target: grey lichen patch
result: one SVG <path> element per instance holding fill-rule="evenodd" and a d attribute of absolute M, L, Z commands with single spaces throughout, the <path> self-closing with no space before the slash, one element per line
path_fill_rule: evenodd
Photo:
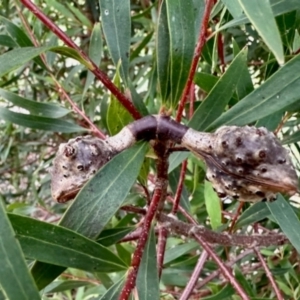
<path fill-rule="evenodd" d="M 95 174 L 98 169 L 110 160 L 113 154 L 111 149 L 105 141 L 91 136 L 87 136 L 83 137 L 81 136 L 70 140 L 66 143 L 60 145 L 59 149 L 53 162 L 53 166 L 51 170 L 51 187 L 52 197 L 59 202 L 65 202 L 74 198 L 83 185 Z"/>

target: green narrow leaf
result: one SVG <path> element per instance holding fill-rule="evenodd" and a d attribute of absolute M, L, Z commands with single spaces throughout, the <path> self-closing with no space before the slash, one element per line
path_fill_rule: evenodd
<path fill-rule="evenodd" d="M 280 69 L 259 87 L 240 101 L 211 124 L 210 128 L 216 128 L 222 125 L 226 124 L 242 126 L 250 123 L 256 121 L 283 109 L 296 102 L 300 99 L 300 73 L 298 72 L 300 68 L 300 55 L 297 55 Z"/>
<path fill-rule="evenodd" d="M 133 119 L 129 112 L 127 110 L 118 100 L 113 94 L 111 94 L 109 103 L 107 111 L 106 122 L 110 135 L 114 135 L 116 134 L 123 128 L 131 122 L 133 121 Z M 114 77 L 113 83 L 118 87 L 121 88 L 120 75 L 119 70 L 120 64 L 118 64 L 117 67 L 116 73 Z"/>
<path fill-rule="evenodd" d="M 2 119 L 22 126 L 31 128 L 35 129 L 51 131 L 56 132 L 62 132 L 66 133 L 87 131 L 86 129 L 75 124 L 66 121 L 53 118 L 50 118 L 33 115 L 28 115 L 11 111 L 3 107 L 0 107 L 0 119 Z"/>
<path fill-rule="evenodd" d="M 100 23 L 95 23 L 94 27 L 91 34 L 89 49 L 89 58 L 98 66 L 100 65 L 101 61 L 102 47 L 103 49 L 101 32 Z M 92 83 L 95 77 L 95 76 L 92 72 L 88 71 L 87 77 L 82 95 L 82 99 L 83 99 L 88 89 Z"/>
<path fill-rule="evenodd" d="M 209 181 L 205 181 L 205 185 L 204 191 L 206 208 L 209 216 L 212 229 L 216 229 L 222 225 L 222 214 L 221 209 L 220 200 L 216 193 L 213 189 L 212 185 Z"/>
<path fill-rule="evenodd" d="M 75 7 L 73 3 L 72 4 L 67 2 L 65 2 L 68 7 L 76 17 L 81 23 L 81 24 L 86 26 L 87 28 L 92 29 L 93 26 L 91 22 L 80 10 Z"/>
<path fill-rule="evenodd" d="M 32 278 L 27 268 L 25 260 L 23 254 L 19 245 L 15 238 L 15 234 L 7 216 L 3 205 L 1 200 L 0 202 L 0 262 L 1 266 L 0 279 L 1 287 L 5 292 L 6 296 L 10 299 L 27 299 L 29 300 L 40 299 L 40 296 Z"/>
<path fill-rule="evenodd" d="M 157 63 L 158 83 L 158 87 L 162 101 L 166 102 L 169 96 L 170 90 L 170 81 L 169 74 L 170 70 L 169 66 L 170 52 L 170 38 L 169 33 L 167 16 L 166 1 L 161 2 L 160 10 L 158 20 L 157 36 L 156 51 Z"/>
<path fill-rule="evenodd" d="M 0 96 L 9 101 L 15 105 L 22 108 L 26 109 L 31 113 L 37 115 L 41 114 L 42 116 L 54 118 L 58 118 L 64 116 L 70 112 L 69 110 L 60 106 L 52 104 L 44 103 L 39 102 L 24 98 L 18 95 L 7 90 L 1 89 L 0 87 Z"/>
<path fill-rule="evenodd" d="M 121 292 L 122 288 L 124 284 L 124 278 L 121 278 L 121 279 L 108 289 L 106 293 L 101 297 L 95 298 L 95 300 L 117 300 L 119 299 L 119 295 Z"/>
<path fill-rule="evenodd" d="M 236 228 L 240 228 L 240 227 L 249 225 L 260 221 L 266 218 L 270 215 L 270 212 L 265 202 L 257 202 L 249 207 L 247 210 L 245 210 L 239 218 L 235 226 Z"/>
<path fill-rule="evenodd" d="M 21 48 L 17 48 L 5 53 L 0 56 L 0 77 L 1 77 L 10 72 L 20 67 L 37 56 L 51 49 L 53 47 L 41 47 L 37 48 L 33 47 L 25 47 Z"/>
<path fill-rule="evenodd" d="M 97 240 L 97 242 L 104 246 L 108 246 L 112 245 L 116 243 L 126 235 L 135 229 L 135 227 L 114 227 L 116 228 L 111 228 L 103 230 L 100 234 Z"/>
<path fill-rule="evenodd" d="M 5 46 L 9 48 L 14 48 L 18 46 L 16 42 L 9 36 L 8 35 L 0 34 L 0 45 Z"/>
<path fill-rule="evenodd" d="M 282 195 L 278 194 L 276 201 L 271 202 L 267 202 L 267 206 L 280 227 L 291 243 L 296 249 L 299 254 L 300 252 L 300 223 L 298 218 L 294 211 L 288 202 L 284 199 Z"/>
<path fill-rule="evenodd" d="M 211 128 L 210 124 L 218 117 L 219 117 L 224 110 L 228 102 L 231 98 L 236 88 L 240 78 L 239 74 L 240 70 L 246 62 L 247 58 L 247 50 L 243 49 L 234 59 L 226 71 L 214 86 L 204 101 L 195 112 L 193 116 L 188 125 L 193 128 L 197 130 L 203 131 Z"/>
<path fill-rule="evenodd" d="M 171 97 L 170 101 L 172 106 L 175 107 L 179 101 L 187 81 L 193 57 L 195 44 L 195 20 L 193 0 L 166 0 L 168 23 L 170 39 L 170 75 Z"/>
<path fill-rule="evenodd" d="M 66 267 L 71 267 L 93 272 L 115 272 L 125 270 L 126 266 L 121 259 L 108 249 L 101 245 L 75 232 L 65 228 L 19 215 L 9 214 L 9 218 L 19 241 L 25 256 L 31 259 Z"/>
<path fill-rule="evenodd" d="M 4 25 L 6 30 L 17 44 L 21 47 L 34 47 L 34 45 L 31 40 L 24 31 L 12 22 L 2 16 L 0 16 L 0 22 Z M 41 58 L 37 57 L 33 60 L 43 68 L 45 68 L 45 66 Z"/>
<path fill-rule="evenodd" d="M 124 151 L 116 156 L 102 168 L 99 171 L 82 189 L 64 215 L 60 222 L 61 225 L 92 239 L 96 239 L 107 223 L 123 203 L 131 187 L 138 175 L 148 147 L 146 143 L 141 144 L 139 143 L 132 147 Z M 65 268 L 40 262 L 36 262 L 31 270 L 34 277 L 39 288 L 42 289 L 51 282 L 59 275 L 63 272 Z"/>
<path fill-rule="evenodd" d="M 297 131 L 291 135 L 284 137 L 283 142 L 282 140 L 282 144 L 290 144 L 298 142 L 300 139 L 300 131 Z"/>
<path fill-rule="evenodd" d="M 249 19 L 251 23 L 258 32 L 266 44 L 270 49 L 273 53 L 277 60 L 280 66 L 284 64 L 284 58 L 283 47 L 279 32 L 274 16 L 269 0 L 251 0 L 253 1 L 245 0 L 238 0 L 244 12 Z"/>
<path fill-rule="evenodd" d="M 131 30 L 130 7 L 130 0 L 99 0 L 99 2 L 101 13 L 101 17 L 103 30 L 108 47 L 115 66 L 117 66 L 120 60 L 121 64 L 120 73 L 123 81 L 127 86 L 128 80 L 129 62 L 130 40 Z"/>
<path fill-rule="evenodd" d="M 207 297 L 201 298 L 204 300 L 218 300 L 223 299 L 225 300 L 229 299 L 233 299 L 231 298 L 227 298 L 231 296 L 235 293 L 235 291 L 232 286 L 228 284 L 224 287 L 217 293 L 213 295 Z"/>
<path fill-rule="evenodd" d="M 160 293 L 158 273 L 156 255 L 156 242 L 153 228 L 152 228 L 145 248 L 143 252 L 142 260 L 139 269 L 136 283 L 139 299 L 150 300 L 160 299 Z"/>

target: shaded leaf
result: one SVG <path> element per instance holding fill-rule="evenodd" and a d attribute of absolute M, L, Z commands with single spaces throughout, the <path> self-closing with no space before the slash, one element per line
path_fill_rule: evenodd
<path fill-rule="evenodd" d="M 120 240 L 126 235 L 135 229 L 135 227 L 118 227 L 114 228 L 111 228 L 103 230 L 100 234 L 97 240 L 97 242 L 104 246 L 108 246 L 112 245 L 116 243 Z"/>
<path fill-rule="evenodd" d="M 164 261 L 164 265 L 170 264 L 173 261 L 183 255 L 197 248 L 199 248 L 199 244 L 195 242 L 191 242 L 183 244 L 180 245 L 176 245 L 175 247 L 168 249 L 165 253 Z"/>
<path fill-rule="evenodd" d="M 222 225 L 222 220 L 221 203 L 219 198 L 215 191 L 213 189 L 212 185 L 209 181 L 205 181 L 205 186 L 204 191 L 206 208 L 209 216 L 212 229 L 216 229 L 220 226 Z"/>
<path fill-rule="evenodd" d="M 1 89 L 0 87 L 0 96 L 9 101 L 15 105 L 22 108 L 26 109 L 31 113 L 37 115 L 41 114 L 42 115 L 46 117 L 57 118 L 61 117 L 71 112 L 67 109 L 57 105 L 39 102 L 24 98 L 18 95 L 7 90 Z"/>
<path fill-rule="evenodd" d="M 204 300 L 214 300 L 225 299 L 229 299 L 226 297 L 228 297 L 232 296 L 235 292 L 235 291 L 232 286 L 228 284 L 224 287 L 217 293 L 213 295 L 207 297 L 201 298 Z"/>
<path fill-rule="evenodd" d="M 143 252 L 142 260 L 139 269 L 136 283 L 139 299 L 150 300 L 160 299 L 160 294 L 158 272 L 157 266 L 156 251 L 156 241 L 154 232 L 153 227 L 150 232 L 147 243 Z"/>
<path fill-rule="evenodd" d="M 218 117 L 219 117 L 224 110 L 228 102 L 231 98 L 237 86 L 240 77 L 239 76 L 240 68 L 246 63 L 247 55 L 247 50 L 243 49 L 235 58 L 232 62 L 229 67 L 226 71 L 214 86 L 206 98 L 203 102 L 195 112 L 193 116 L 188 125 L 196 130 L 203 131 L 207 129 L 211 129 L 210 124 Z"/>
<path fill-rule="evenodd" d="M 5 211 L 2 201 L 0 201 L 0 260 L 1 268 L 0 277 L 1 287 L 5 292 L 6 296 L 10 299 L 26 299 L 31 300 L 40 299 L 40 296 L 32 278 L 27 268 L 26 263 L 19 245 L 15 238 L 15 234 L 12 228 Z"/>
<path fill-rule="evenodd" d="M 75 132 L 81 132 L 88 130 L 84 128 L 66 121 L 53 118 L 50 118 L 33 115 L 28 115 L 14 112 L 7 109 L 3 107 L 0 107 L 0 118 L 18 125 L 35 129 L 51 131 L 56 132 L 62 132 L 66 133 Z"/>
<path fill-rule="evenodd" d="M 166 4 L 170 39 L 170 81 L 171 91 L 170 98 L 171 106 L 175 107 L 180 99 L 187 80 L 193 57 L 195 44 L 195 25 L 194 5 L 192 0 L 166 0 Z"/>
<path fill-rule="evenodd" d="M 209 128 L 213 129 L 225 124 L 228 124 L 242 126 L 250 123 L 272 114 L 296 102 L 300 99 L 300 73 L 297 71 L 300 67 L 300 55 L 297 55 L 275 73 L 271 77 L 255 90 L 244 98 L 230 109 L 213 122 Z"/>
<path fill-rule="evenodd" d="M 240 228 L 240 227 L 249 225 L 260 221 L 266 218 L 270 215 L 270 212 L 265 202 L 257 202 L 252 205 L 246 210 L 245 210 L 239 218 L 235 226 L 236 228 Z"/>
<path fill-rule="evenodd" d="M 124 278 L 121 279 L 108 289 L 106 293 L 101 297 L 95 298 L 95 300 L 117 300 L 119 299 L 119 295 L 121 292 L 122 288 L 124 284 Z"/>
<path fill-rule="evenodd" d="M 12 214 L 10 214 L 9 218 L 15 231 L 25 256 L 28 258 L 66 267 L 71 267 L 93 272 L 117 272 L 125 269 L 126 267 L 122 260 L 108 249 L 97 243 L 88 239 L 85 237 L 68 229 L 30 218 Z"/>
<path fill-rule="evenodd" d="M 116 67 L 120 61 L 121 63 L 120 72 L 123 82 L 127 85 L 128 78 L 129 64 L 130 37 L 131 33 L 130 2 L 129 0 L 118 0 L 102 1 L 100 0 L 99 2 L 101 13 L 101 17 L 103 30 L 108 47 L 113 61 Z"/>
<path fill-rule="evenodd" d="M 267 206 L 278 224 L 291 243 L 296 249 L 299 254 L 300 252 L 300 223 L 298 218 L 294 211 L 288 202 L 284 199 L 282 195 L 278 194 L 276 201 L 271 202 L 267 202 Z"/>
<path fill-rule="evenodd" d="M 103 49 L 101 32 L 100 23 L 95 23 L 91 36 L 90 40 L 89 51 L 89 57 L 95 64 L 95 65 L 99 66 L 101 61 L 102 47 Z M 95 75 L 90 71 L 88 71 L 88 72 L 82 96 L 83 99 L 86 93 L 86 92 L 92 83 L 95 77 Z"/>

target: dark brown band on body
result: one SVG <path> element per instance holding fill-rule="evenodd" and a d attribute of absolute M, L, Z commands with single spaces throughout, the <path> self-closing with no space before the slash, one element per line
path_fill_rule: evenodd
<path fill-rule="evenodd" d="M 132 123 L 128 125 L 129 130 L 131 131 L 136 140 L 144 140 L 148 141 L 156 138 L 157 124 L 157 120 L 155 116 L 149 115 Z"/>
<path fill-rule="evenodd" d="M 136 140 L 147 140 L 147 141 L 155 139 L 163 140 L 163 141 L 167 140 L 171 140 L 177 143 L 181 143 L 182 138 L 186 132 L 190 128 L 177 122 L 173 120 L 167 116 L 156 116 L 149 115 L 132 123 L 128 125 L 128 127 L 132 133 Z"/>
<path fill-rule="evenodd" d="M 189 128 L 190 127 L 188 127 L 177 122 L 173 120 L 167 116 L 160 116 L 158 117 L 158 121 L 157 138 L 160 140 L 171 140 L 177 143 L 181 143 L 183 137 Z"/>

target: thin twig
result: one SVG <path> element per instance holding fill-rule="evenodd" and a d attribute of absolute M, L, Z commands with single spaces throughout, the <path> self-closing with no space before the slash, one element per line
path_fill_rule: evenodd
<path fill-rule="evenodd" d="M 208 253 L 204 250 L 198 260 L 196 267 L 195 267 L 191 277 L 190 277 L 189 281 L 184 290 L 180 298 L 180 300 L 188 300 L 193 291 L 194 288 L 199 279 L 199 276 L 203 268 L 205 262 L 208 257 Z"/>
<path fill-rule="evenodd" d="M 216 262 L 225 278 L 226 278 L 243 300 L 250 300 L 250 299 L 245 292 L 241 286 L 232 274 L 231 270 L 227 267 L 225 263 L 221 261 L 221 260 L 216 254 L 213 250 L 208 244 L 200 235 L 194 234 L 193 235 L 194 237 L 199 243 L 207 252 L 215 262 Z"/>
<path fill-rule="evenodd" d="M 73 49 L 77 50 L 81 57 L 86 61 L 89 66 L 89 69 L 104 85 L 118 100 L 133 117 L 133 118 L 138 119 L 142 117 L 141 115 L 134 106 L 132 102 L 123 94 L 121 92 L 113 83 L 105 73 L 101 71 L 93 61 L 88 57 L 86 53 L 77 46 L 58 26 L 39 9 L 36 5 L 29 0 L 20 0 L 21 3 L 26 7 L 47 27 L 59 38 L 67 45 Z"/>
<path fill-rule="evenodd" d="M 202 50 L 203 47 L 206 41 L 206 35 L 208 23 L 209 21 L 210 13 L 214 4 L 214 0 L 207 0 L 206 2 L 205 9 L 203 15 L 201 24 L 199 37 L 197 43 L 194 54 L 194 56 L 189 74 L 187 82 L 180 101 L 176 116 L 176 120 L 179 122 L 181 121 L 182 115 L 187 98 L 187 96 L 189 93 L 191 87 L 198 63 Z"/>
<path fill-rule="evenodd" d="M 190 224 L 177 220 L 173 217 L 171 217 L 161 213 L 156 217 L 160 222 L 164 222 L 169 225 L 166 228 L 170 231 L 179 235 L 190 236 L 191 232 L 195 233 L 203 238 L 207 243 L 226 246 L 240 246 L 247 247 L 260 246 L 281 245 L 285 244 L 289 242 L 285 235 L 281 234 L 277 234 L 261 235 L 257 234 L 247 235 L 220 233 L 210 230 L 201 225 L 195 226 L 197 225 Z"/>
<path fill-rule="evenodd" d="M 86 115 L 75 103 L 69 96 L 67 92 L 65 91 L 63 87 L 51 72 L 50 67 L 47 62 L 46 57 L 44 53 L 43 52 L 40 56 L 48 71 L 51 77 L 55 84 L 56 88 L 58 92 L 61 96 L 61 98 L 66 99 L 69 103 L 74 111 L 82 117 L 87 123 L 90 127 L 92 132 L 98 137 L 104 139 L 106 138 L 105 134 L 100 131 Z M 18 3 L 15 3 L 18 13 L 23 24 L 31 38 L 32 41 L 35 46 L 38 47 L 40 46 L 33 33 L 27 21 L 22 12 L 17 4 Z"/>
<path fill-rule="evenodd" d="M 185 176 L 187 168 L 187 160 L 184 160 L 182 163 L 179 180 L 173 203 L 172 213 L 175 215 L 177 213 L 179 204 L 180 201 L 183 188 Z"/>
<path fill-rule="evenodd" d="M 160 279 L 161 275 L 163 267 L 164 258 L 165 254 L 168 231 L 164 226 L 160 226 L 159 229 L 158 239 L 157 246 L 157 259 L 158 275 Z"/>
<path fill-rule="evenodd" d="M 197 284 L 196 288 L 199 289 L 204 286 L 207 286 L 208 283 L 215 278 L 220 275 L 221 271 L 222 270 L 218 269 L 210 274 L 211 275 L 206 276 L 202 281 Z M 235 264 L 240 260 L 249 255 L 253 253 L 253 249 L 248 249 L 246 250 L 230 261 L 226 263 L 227 268 L 228 267 L 232 267 Z"/>
<path fill-rule="evenodd" d="M 278 300 L 284 300 L 284 299 L 274 279 L 272 274 L 265 261 L 258 247 L 255 247 L 254 250 L 261 264 L 264 269 L 267 276 L 273 288 L 275 293 Z"/>

